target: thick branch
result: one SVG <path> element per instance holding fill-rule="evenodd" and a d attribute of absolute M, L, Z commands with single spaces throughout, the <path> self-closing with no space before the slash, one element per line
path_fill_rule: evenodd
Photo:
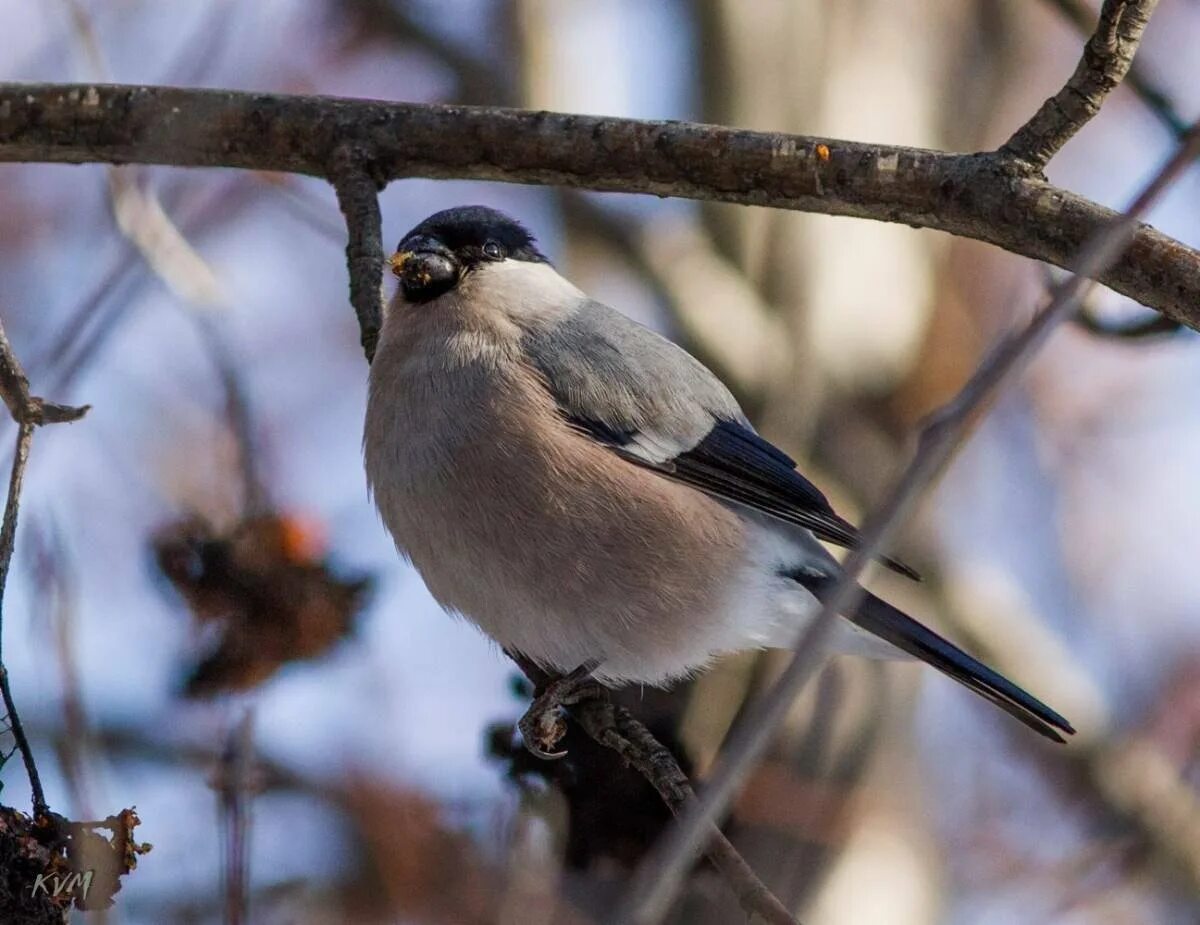
<path fill-rule="evenodd" d="M 1019 159 L 1040 170 L 1098 112 L 1104 101 L 1122 80 L 1130 68 L 1142 35 L 1158 0 L 1105 0 L 1101 10 L 1099 22 L 1071 78 L 1054 96 L 1045 101 L 1036 113 L 1001 148 L 1002 152 Z"/>
<path fill-rule="evenodd" d="M 0 161 L 155 163 L 182 166 L 219 166 L 334 176 L 340 151 L 350 148 L 367 157 L 375 182 L 414 176 L 482 179 L 715 200 L 897 222 L 982 240 L 1028 257 L 1066 268 L 1085 240 L 1113 218 L 1114 212 L 1017 169 L 1012 159 L 988 154 L 952 154 L 674 122 L 656 122 L 489 108 L 427 105 L 185 89 L 117 86 L 0 85 Z M 1127 252 L 1100 277 L 1105 285 L 1200 331 L 1200 253 L 1144 225 Z"/>

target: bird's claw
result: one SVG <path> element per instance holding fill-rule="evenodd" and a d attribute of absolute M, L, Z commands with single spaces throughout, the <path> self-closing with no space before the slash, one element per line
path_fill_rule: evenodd
<path fill-rule="evenodd" d="M 559 760 L 567 755 L 566 750 L 558 750 L 554 748 L 565 735 L 567 730 L 566 723 L 558 712 L 559 708 L 555 706 L 538 712 L 536 700 L 528 712 L 522 717 L 518 725 L 526 748 L 533 755 L 544 760 Z"/>
<path fill-rule="evenodd" d="M 529 708 L 519 721 L 518 726 L 526 749 L 535 756 L 544 760 L 559 760 L 567 755 L 567 751 L 555 749 L 557 745 L 566 736 L 567 726 L 563 713 L 564 708 L 586 700 L 604 696 L 604 689 L 590 677 L 590 671 L 584 673 L 574 672 L 570 675 L 550 682 L 542 693 L 535 697 Z"/>

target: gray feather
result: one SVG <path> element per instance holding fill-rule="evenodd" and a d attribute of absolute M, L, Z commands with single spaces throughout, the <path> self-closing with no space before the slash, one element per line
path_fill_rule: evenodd
<path fill-rule="evenodd" d="M 540 375 L 567 421 L 630 460 L 723 500 L 754 509 L 783 522 L 806 529 L 822 540 L 850 548 L 858 544 L 858 530 L 838 515 L 818 488 L 796 470 L 794 460 L 758 435 L 726 387 L 695 358 L 670 341 L 599 302 L 583 299 L 566 314 L 525 330 L 523 352 Z M 888 557 L 880 557 L 888 567 L 911 578 L 920 577 L 908 565 Z"/>
<path fill-rule="evenodd" d="M 568 317 L 544 328 L 528 331 L 522 347 L 567 417 L 605 441 L 647 462 L 662 463 L 695 446 L 712 428 L 716 420 L 748 421 L 728 389 L 702 364 L 674 343 L 601 303 L 585 299 Z"/>

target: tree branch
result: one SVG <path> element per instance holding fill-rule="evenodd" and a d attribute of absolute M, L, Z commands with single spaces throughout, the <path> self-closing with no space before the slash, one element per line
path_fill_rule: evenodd
<path fill-rule="evenodd" d="M 589 736 L 599 744 L 615 752 L 636 769 L 656 790 L 673 813 L 678 815 L 696 798 L 691 784 L 669 750 L 656 739 L 644 725 L 623 708 L 605 700 L 589 700 L 571 709 L 572 714 Z M 706 837 L 705 854 L 731 887 L 747 915 L 757 915 L 772 925 L 796 925 L 796 920 L 781 902 L 757 876 L 735 847 L 715 825 L 710 825 Z"/>
<path fill-rule="evenodd" d="M 1110 321 L 1096 313 L 1094 298 L 1086 298 L 1070 321 L 1080 329 L 1098 338 L 1136 342 L 1155 341 L 1178 334 L 1184 329 L 1182 325 L 1163 315 L 1155 313 L 1147 313 L 1142 317 L 1124 321 Z M 1048 290 L 1053 288 L 1056 278 L 1051 268 L 1043 266 L 1043 276 Z"/>
<path fill-rule="evenodd" d="M 1168 94 L 1145 72 L 1137 60 L 1131 62 L 1123 82 L 1178 140 L 1188 131 L 1189 124 L 1180 114 Z M 1084 0 L 1045 0 L 1052 6 L 1085 37 L 1092 35 L 1094 12 Z"/>
<path fill-rule="evenodd" d="M 2 614 L 3 594 L 13 550 L 20 495 L 26 465 L 32 441 L 34 425 L 26 421 L 20 421 L 0 539 L 0 629 L 2 629 Z M 48 809 L 32 750 L 19 716 L 11 690 L 6 666 L 0 657 L 0 693 L 8 725 L 24 764 L 31 789 L 33 815 L 35 819 L 45 816 Z"/>
<path fill-rule="evenodd" d="M 71 422 L 83 418 L 90 406 L 76 407 L 61 405 L 33 396 L 30 392 L 28 380 L 12 349 L 2 325 L 0 325 L 0 395 L 15 422 L 33 427 L 55 423 Z M 0 545 L 0 562 L 7 563 L 3 550 Z M 0 566 L 0 584 L 7 572 Z"/>
<path fill-rule="evenodd" d="M 342 150 L 359 151 L 377 185 L 400 177 L 469 178 L 705 199 L 897 222 L 982 240 L 1028 257 L 1066 268 L 1085 241 L 1114 218 L 1114 212 L 1032 175 L 1010 156 L 948 153 L 675 122 L 658 122 L 491 108 L 428 105 L 159 87 L 0 84 L 0 161 L 127 162 L 272 170 L 334 177 Z M 1103 284 L 1200 331 L 1200 252 L 1143 225 L 1125 254 L 1101 275 Z"/>
<path fill-rule="evenodd" d="M 859 545 L 848 555 L 841 578 L 797 644 L 792 662 L 765 698 L 757 704 L 730 737 L 707 785 L 640 869 L 614 921 L 645 924 L 659 922 L 676 893 L 680 880 L 706 839 L 708 827 L 720 815 L 788 713 L 797 695 L 820 666 L 829 634 L 839 614 L 852 611 L 862 591 L 856 582 L 863 568 L 881 552 L 962 441 L 975 419 L 1000 388 L 1024 368 L 1052 330 L 1075 311 L 1099 274 L 1119 256 L 1136 232 L 1137 221 L 1200 152 L 1200 121 L 1194 125 L 1176 151 L 1124 213 L 1090 240 L 1075 261 L 1075 273 L 1055 288 L 1050 302 L 1021 333 L 1001 341 L 957 395 L 932 417 L 919 436 L 916 454 L 883 504 L 864 524 Z"/>
<path fill-rule="evenodd" d="M 223 854 L 222 876 L 224 897 L 224 925 L 240 925 L 248 919 L 249 854 L 248 849 L 251 805 L 258 785 L 254 778 L 254 708 L 248 708 L 237 722 L 228 729 L 212 785 L 217 792 Z"/>
<path fill-rule="evenodd" d="M 696 798 L 690 782 L 673 754 L 653 736 L 647 728 L 627 711 L 604 698 L 587 698 L 570 707 L 570 714 L 584 731 L 598 744 L 613 751 L 636 770 L 655 790 L 674 815 L 678 815 Z M 758 877 L 737 850 L 715 824 L 710 824 L 704 834 L 704 852 L 716 869 L 721 873 L 748 915 L 758 915 L 773 925 L 796 925 L 796 921 L 783 904 Z M 542 689 L 554 678 L 531 660 L 514 651 L 505 650 L 505 654 L 517 665 L 537 691 Z"/>
<path fill-rule="evenodd" d="M 372 178 L 362 157 L 350 154 L 346 149 L 339 153 L 330 179 L 334 186 L 339 206 L 346 220 L 348 235 L 346 254 L 350 280 L 350 299 L 359 321 L 362 348 L 369 364 L 373 360 L 382 320 L 383 248 L 381 215 L 378 197 L 379 184 Z"/>
<path fill-rule="evenodd" d="M 651 785 L 674 815 L 678 816 L 697 797 L 686 774 L 672 753 L 629 711 L 603 698 L 589 697 L 571 706 L 569 713 L 594 742 L 615 752 Z M 711 823 L 704 835 L 704 853 L 728 884 L 747 915 L 758 915 L 773 925 L 796 925 L 796 919 L 762 881 L 722 831 Z M 511 658 L 536 690 L 542 690 L 553 677 L 518 652 L 505 649 L 503 653 Z"/>
<path fill-rule="evenodd" d="M 1017 158 L 1040 171 L 1083 126 L 1094 117 L 1107 97 L 1123 79 L 1130 68 L 1142 34 L 1159 0 L 1105 0 L 1095 32 L 1085 46 L 1082 57 L 1070 79 L 1054 96 L 1046 100 L 1036 113 L 1000 149 L 1001 153 Z"/>
<path fill-rule="evenodd" d="M 28 381 L 0 324 L 0 394 L 18 426 L 18 431 L 8 491 L 0 533 L 0 694 L 12 733 L 26 770 L 32 793 L 32 806 L 35 819 L 46 815 L 48 809 L 33 754 L 15 705 L 2 655 L 3 600 L 14 547 L 19 508 L 19 500 L 34 430 L 42 424 L 79 420 L 87 411 L 87 406 L 78 408 L 55 404 L 34 396 L 30 393 Z"/>

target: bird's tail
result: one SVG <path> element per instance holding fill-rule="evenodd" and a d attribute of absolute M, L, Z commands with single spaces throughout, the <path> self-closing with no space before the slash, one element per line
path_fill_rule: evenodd
<path fill-rule="evenodd" d="M 929 664 L 991 702 L 1046 738 L 1060 743 L 1065 741 L 1062 734 L 1074 734 L 1075 730 L 1064 717 L 995 671 L 989 668 L 947 640 L 885 601 L 865 591 L 856 613 L 847 615 L 852 622 L 903 651 Z M 816 588 L 807 579 L 804 583 L 820 598 L 832 591 L 837 579 L 823 579 Z"/>

